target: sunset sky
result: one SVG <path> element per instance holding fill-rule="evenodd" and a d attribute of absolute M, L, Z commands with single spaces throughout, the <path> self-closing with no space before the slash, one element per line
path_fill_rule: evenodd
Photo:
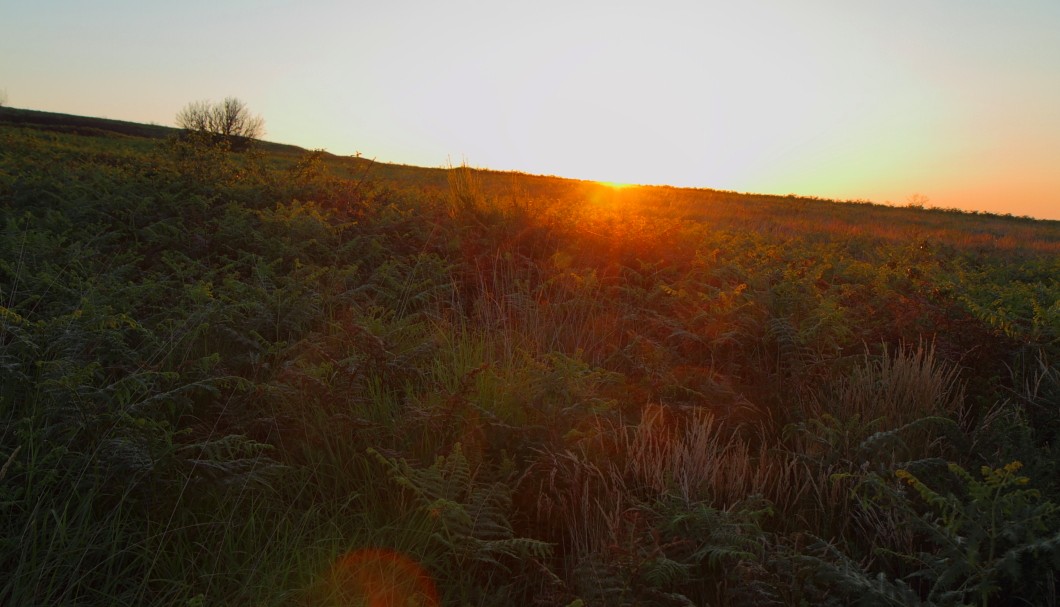
<path fill-rule="evenodd" d="M 1060 219 L 1060 0 L 804 0 L 604 2 L 600 1 L 372 1 L 187 0 L 182 2 L 0 0 L 0 84 L 9 106 L 171 125 L 175 115 L 189 101 L 237 96 L 265 119 L 268 140 L 426 167 L 464 161 L 475 166 L 607 181 L 664 184 L 905 204 L 914 193 L 928 197 L 930 205 Z"/>

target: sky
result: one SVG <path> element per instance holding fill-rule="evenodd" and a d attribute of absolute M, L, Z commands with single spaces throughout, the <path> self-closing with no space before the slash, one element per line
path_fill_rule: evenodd
<path fill-rule="evenodd" d="M 188 102 L 238 97 L 265 120 L 266 139 L 344 155 L 357 153 L 381 161 L 434 167 L 466 162 L 472 166 L 622 183 L 661 184 L 904 204 L 919 196 L 932 206 L 1060 219 L 1060 0 L 676 0 L 630 1 L 382 0 L 366 1 L 194 0 L 0 0 L 0 85 L 9 106 L 167 125 Z"/>

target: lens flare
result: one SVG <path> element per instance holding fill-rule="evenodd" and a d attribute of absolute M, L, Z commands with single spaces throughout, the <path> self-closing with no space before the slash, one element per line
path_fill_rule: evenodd
<path fill-rule="evenodd" d="M 412 559 L 395 551 L 383 549 L 362 549 L 347 554 L 337 560 L 324 578 L 314 587 L 309 604 L 315 606 L 340 607 L 438 607 L 440 603 L 434 582 L 422 567 Z"/>

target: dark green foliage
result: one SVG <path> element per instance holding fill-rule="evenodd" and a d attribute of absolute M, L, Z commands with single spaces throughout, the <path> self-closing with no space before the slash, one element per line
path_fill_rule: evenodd
<path fill-rule="evenodd" d="M 926 468 L 938 490 L 907 469 L 898 469 L 892 476 L 872 473 L 864 477 L 858 490 L 863 507 L 897 516 L 910 529 L 913 545 L 881 543 L 874 548 L 879 559 L 871 571 L 865 571 L 832 546 L 828 546 L 819 572 L 825 582 L 838 584 L 846 597 L 869 597 L 892 604 L 909 604 L 912 600 L 932 605 L 989 605 L 997 598 L 1033 602 L 1034 597 L 1055 597 L 1049 578 L 1055 576 L 1060 560 L 1060 534 L 1056 527 L 1060 507 L 1029 486 L 1030 478 L 1016 474 L 1023 465 L 1015 461 L 998 469 L 983 465 L 978 478 L 953 462 L 941 470 Z"/>
<path fill-rule="evenodd" d="M 1060 229 L 1055 222 L 673 188 L 612 189 L 593 183 L 457 168 L 415 169 L 267 144 L 237 150 L 228 140 L 119 123 L 3 109 L 0 113 L 0 604 L 312 604 L 331 566 L 358 549 L 399 552 L 427 570 L 445 604 L 718 605 L 843 604 L 1055 604 L 1060 562 L 1060 315 Z"/>
<path fill-rule="evenodd" d="M 392 480 L 411 494 L 418 511 L 430 521 L 431 539 L 437 543 L 451 563 L 453 574 L 466 578 L 471 573 L 481 578 L 479 582 L 483 587 L 475 591 L 491 595 L 492 602 L 498 600 L 497 589 L 489 587 L 500 582 L 509 601 L 519 595 L 519 589 L 508 581 L 526 559 L 546 559 L 551 552 L 551 546 L 545 542 L 516 536 L 509 520 L 511 508 L 511 489 L 505 482 L 480 480 L 480 476 L 489 476 L 489 471 L 473 470 L 457 442 L 448 456 L 439 456 L 430 467 L 416 469 L 403 460 L 395 461 L 370 452 L 389 468 Z M 484 595 L 474 600 L 481 605 Z"/>

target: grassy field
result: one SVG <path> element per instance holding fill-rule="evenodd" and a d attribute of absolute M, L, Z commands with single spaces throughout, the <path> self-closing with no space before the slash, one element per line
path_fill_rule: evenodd
<path fill-rule="evenodd" d="M 261 143 L 243 149 L 153 126 L 0 108 L 0 603 L 10 605 L 1056 605 L 1060 562 L 1060 222 L 954 211 L 662 187 L 621 188 L 567 179 L 457 168 L 423 169 Z"/>

